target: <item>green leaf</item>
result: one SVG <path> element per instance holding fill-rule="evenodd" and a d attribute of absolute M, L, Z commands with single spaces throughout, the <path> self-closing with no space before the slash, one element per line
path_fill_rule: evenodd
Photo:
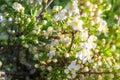
<path fill-rule="evenodd" d="M 106 45 L 102 51 L 102 53 L 103 53 L 105 57 L 109 57 L 112 56 L 111 50 L 109 45 L 107 45 L 107 47 Z"/>

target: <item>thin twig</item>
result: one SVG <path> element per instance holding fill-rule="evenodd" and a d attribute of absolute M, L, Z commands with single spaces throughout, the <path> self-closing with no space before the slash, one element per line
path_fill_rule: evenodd
<path fill-rule="evenodd" d="M 61 32 L 62 34 L 66 34 L 75 33 L 78 31 L 69 30 L 71 31 L 65 31 Z M 57 35 L 53 35 L 49 36 L 50 40 L 51 38 L 54 39 L 59 39 L 61 38 Z"/>
<path fill-rule="evenodd" d="M 48 1 L 45 5 L 44 7 L 43 5 L 43 8 L 38 17 L 37 18 L 37 19 L 42 17 L 44 13 L 46 10 L 54 0 L 52 0 Z"/>
<path fill-rule="evenodd" d="M 73 45 L 75 36 L 74 36 L 77 31 L 73 31 L 73 30 L 69 32 L 65 32 L 65 31 L 61 33 L 63 34 L 67 34 L 71 33 L 72 34 L 72 38 L 68 52 L 69 54 Z M 49 38 L 58 39 L 60 39 L 60 37 L 56 35 L 52 35 L 54 36 L 50 36 Z"/>
<path fill-rule="evenodd" d="M 53 35 L 48 37 L 51 39 L 60 39 L 60 37 L 56 35 Z"/>
<path fill-rule="evenodd" d="M 72 34 L 72 39 L 70 45 L 70 49 L 69 47 L 68 53 L 70 53 L 72 47 L 74 42 L 75 35 L 76 31 L 73 31 Z"/>

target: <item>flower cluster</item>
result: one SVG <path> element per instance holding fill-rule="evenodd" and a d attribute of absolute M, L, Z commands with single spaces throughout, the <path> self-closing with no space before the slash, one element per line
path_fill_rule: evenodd
<path fill-rule="evenodd" d="M 120 49 L 119 51 L 120 43 L 119 44 L 120 36 L 119 17 L 114 11 L 115 8 L 110 4 L 113 2 L 106 0 L 64 0 L 64 4 L 59 0 L 20 0 L 15 2 L 11 0 L 11 1 L 7 0 L 3 0 L 0 6 L 0 64 L 0 79 L 7 79 L 7 78 L 12 80 L 16 79 L 21 80 L 63 80 L 84 80 L 88 79 L 93 80 L 99 79 L 97 80 L 119 80 L 120 75 L 119 70 L 120 72 Z M 115 4 L 120 3 L 116 1 Z"/>

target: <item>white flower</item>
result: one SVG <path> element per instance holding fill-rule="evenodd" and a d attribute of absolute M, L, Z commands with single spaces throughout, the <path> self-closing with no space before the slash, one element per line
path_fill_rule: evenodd
<path fill-rule="evenodd" d="M 90 37 L 89 35 L 88 41 L 89 43 L 93 42 L 97 40 L 97 37 L 95 35 L 91 35 Z"/>
<path fill-rule="evenodd" d="M 59 13 L 55 14 L 55 15 L 53 19 L 53 21 L 57 22 L 57 21 L 66 19 L 67 18 L 66 14 L 67 10 L 65 9 L 61 10 Z"/>
<path fill-rule="evenodd" d="M 70 65 L 68 67 L 69 70 L 73 72 L 75 72 L 79 70 L 80 69 L 80 65 L 76 65 L 76 61 L 72 61 Z"/>
<path fill-rule="evenodd" d="M 74 78 L 76 77 L 76 72 L 80 69 L 80 65 L 78 65 L 77 66 L 76 61 L 72 61 L 70 65 L 69 65 L 67 69 L 64 70 L 65 73 L 69 75 L 68 73 L 71 73 L 72 76 L 68 76 Z"/>
<path fill-rule="evenodd" d="M 50 45 L 51 47 L 54 46 L 58 45 L 59 44 L 58 40 L 53 40 Z"/>
<path fill-rule="evenodd" d="M 55 64 L 58 60 L 57 59 L 53 59 L 53 61 Z"/>
<path fill-rule="evenodd" d="M 113 7 L 112 6 L 110 3 L 107 7 L 107 10 L 109 10 Z"/>
<path fill-rule="evenodd" d="M 98 61 L 98 65 L 101 66 L 102 66 L 102 61 Z"/>
<path fill-rule="evenodd" d="M 53 27 L 49 26 L 51 27 L 48 27 L 47 31 L 48 33 L 52 33 L 53 29 Z"/>
<path fill-rule="evenodd" d="M 76 58 L 80 58 L 78 59 L 82 60 L 82 62 L 83 64 L 87 62 L 88 60 L 89 63 L 92 62 L 92 57 L 91 59 L 92 52 L 88 49 L 84 49 L 81 51 L 76 53 Z"/>
<path fill-rule="evenodd" d="M 66 69 L 63 71 L 67 74 L 70 72 L 68 71 L 70 70 Z"/>
<path fill-rule="evenodd" d="M 86 6 L 91 6 L 93 4 L 89 1 L 87 1 L 86 4 Z"/>
<path fill-rule="evenodd" d="M 58 11 L 62 9 L 62 6 L 54 6 L 53 9 L 54 11 Z"/>
<path fill-rule="evenodd" d="M 113 44 L 112 47 L 112 51 L 115 51 L 116 49 L 116 45 Z"/>
<path fill-rule="evenodd" d="M 103 20 L 100 21 L 100 26 L 98 28 L 99 33 L 100 32 L 107 33 L 108 31 L 107 22 Z"/>
<path fill-rule="evenodd" d="M 74 17 L 70 24 L 72 26 L 73 30 L 83 31 L 81 30 L 83 30 L 82 25 L 83 25 L 83 21 L 78 19 L 80 17 L 76 16 L 75 19 Z"/>
<path fill-rule="evenodd" d="M 34 54 L 34 60 L 36 60 L 40 57 L 39 56 L 38 54 Z"/>
<path fill-rule="evenodd" d="M 93 43 L 85 42 L 84 43 L 84 48 L 91 50 L 89 49 L 95 49 L 97 45 L 96 44 L 96 43 L 91 42 Z"/>
<path fill-rule="evenodd" d="M 102 21 L 101 17 L 96 17 L 95 21 L 97 22 L 95 23 L 100 23 Z"/>
<path fill-rule="evenodd" d="M 0 22 L 3 22 L 4 21 L 2 13 L 0 13 Z"/>
<path fill-rule="evenodd" d="M 87 58 L 85 57 L 82 61 L 83 65 L 84 64 L 87 62 Z"/>
<path fill-rule="evenodd" d="M 85 66 L 84 71 L 88 72 L 86 71 L 89 71 L 89 69 L 90 68 L 86 67 Z"/>
<path fill-rule="evenodd" d="M 118 17 L 118 22 L 117 23 L 119 27 L 120 25 L 120 17 Z"/>
<path fill-rule="evenodd" d="M 98 64 L 94 64 L 93 68 L 96 69 L 100 66 L 96 65 Z"/>
<path fill-rule="evenodd" d="M 47 20 L 42 20 L 42 24 L 45 25 L 47 24 Z"/>
<path fill-rule="evenodd" d="M 39 64 L 35 64 L 34 67 L 37 68 L 39 67 Z"/>
<path fill-rule="evenodd" d="M 67 78 L 71 79 L 72 78 L 70 74 L 69 75 L 68 73 Z"/>
<path fill-rule="evenodd" d="M 76 77 L 76 73 L 72 73 L 72 78 L 75 78 Z"/>
<path fill-rule="evenodd" d="M 37 0 L 37 2 L 41 5 L 42 4 L 42 0 Z"/>
<path fill-rule="evenodd" d="M 116 64 L 115 67 L 117 70 L 120 69 L 120 64 Z"/>
<path fill-rule="evenodd" d="M 47 68 L 50 72 L 52 69 L 52 67 L 50 66 Z"/>
<path fill-rule="evenodd" d="M 16 2 L 14 2 L 12 8 L 16 10 L 17 11 L 24 10 L 24 8 L 20 3 Z"/>
<path fill-rule="evenodd" d="M 25 48 L 29 48 L 29 46 L 26 42 L 24 45 Z"/>
<path fill-rule="evenodd" d="M 89 35 L 88 34 L 88 30 L 86 29 L 85 28 L 82 32 L 81 30 L 80 39 L 83 41 L 87 40 Z"/>
<path fill-rule="evenodd" d="M 65 57 L 69 57 L 70 55 L 71 54 L 67 53 L 66 52 Z"/>
<path fill-rule="evenodd" d="M 65 9 L 67 9 L 67 12 L 68 16 L 72 16 L 72 14 L 79 14 L 78 1 L 79 0 L 74 0 L 72 3 L 67 5 Z"/>
<path fill-rule="evenodd" d="M 55 50 L 49 52 L 49 57 L 50 59 L 54 57 L 55 55 Z"/>
<path fill-rule="evenodd" d="M 8 18 L 8 21 L 12 21 L 13 20 L 10 16 L 10 18 Z"/>
<path fill-rule="evenodd" d="M 55 6 L 54 5 L 53 10 L 58 11 L 59 10 L 59 6 Z"/>
<path fill-rule="evenodd" d="M 85 54 L 81 52 L 77 52 L 76 54 L 76 58 L 80 58 L 78 59 L 83 60 L 85 58 Z"/>
<path fill-rule="evenodd" d="M 97 12 L 97 16 L 102 16 L 100 15 L 104 12 L 103 11 L 99 9 Z"/>

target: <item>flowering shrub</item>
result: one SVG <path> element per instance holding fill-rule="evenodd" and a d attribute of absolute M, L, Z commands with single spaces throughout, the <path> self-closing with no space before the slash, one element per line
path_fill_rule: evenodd
<path fill-rule="evenodd" d="M 53 0 L 3 0 L 0 4 L 0 69 L 1 67 L 0 76 L 0 80 L 58 80 L 87 80 L 85 79 L 93 80 L 116 80 L 120 79 L 120 49 L 119 51 L 120 43 L 119 44 L 120 36 L 120 24 L 119 11 L 115 10 L 118 6 L 117 6 L 120 1 L 104 0 Z"/>

